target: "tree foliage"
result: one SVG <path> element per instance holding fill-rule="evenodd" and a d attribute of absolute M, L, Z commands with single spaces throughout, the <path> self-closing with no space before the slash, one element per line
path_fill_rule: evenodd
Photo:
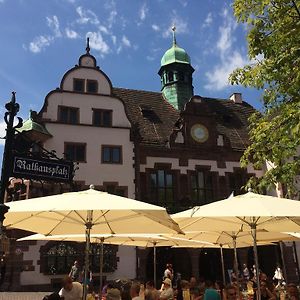
<path fill-rule="evenodd" d="M 235 15 L 238 21 L 247 25 L 248 54 L 250 62 L 247 66 L 235 70 L 230 76 L 231 84 L 241 84 L 247 87 L 262 89 L 263 110 L 251 116 L 250 121 L 250 138 L 251 144 L 246 150 L 241 160 L 243 167 L 251 163 L 256 167 L 263 167 L 266 163 L 274 167 L 268 169 L 264 176 L 258 179 L 252 178 L 248 184 L 260 191 L 277 183 L 282 183 L 289 197 L 299 197 L 299 191 L 296 190 L 295 179 L 300 172 L 300 44 L 300 0 L 235 0 L 233 5 Z"/>

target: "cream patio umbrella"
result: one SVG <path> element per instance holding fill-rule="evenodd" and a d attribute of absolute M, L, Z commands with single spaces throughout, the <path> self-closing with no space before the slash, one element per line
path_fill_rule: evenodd
<path fill-rule="evenodd" d="M 211 247 L 215 246 L 212 243 L 199 241 L 191 241 L 187 239 L 183 238 L 179 236 L 166 236 L 155 234 L 103 234 L 105 235 L 97 234 L 90 234 L 90 241 L 93 243 L 101 243 L 100 264 L 100 290 L 102 290 L 103 266 L 103 244 L 108 244 L 124 246 L 132 246 L 146 248 L 153 247 L 153 260 L 154 282 L 156 287 L 157 276 L 156 267 L 156 248 L 159 247 L 173 246 L 188 245 L 189 248 L 193 246 L 199 248 L 211 246 Z M 85 242 L 85 235 L 80 234 L 74 235 L 52 235 L 34 234 L 18 239 L 17 241 L 39 240 L 56 241 L 70 241 Z"/>
<path fill-rule="evenodd" d="M 257 252 L 257 229 L 262 229 L 273 232 L 287 232 L 300 230 L 300 202 L 293 200 L 262 195 L 250 192 L 206 205 L 196 207 L 176 214 L 172 216 L 175 221 L 178 222 L 182 230 L 187 231 L 201 231 L 205 230 L 212 231 L 229 231 L 238 232 L 242 230 L 250 230 L 253 238 L 253 242 L 255 261 L 255 266 L 257 274 L 259 270 Z M 260 285 L 257 279 L 258 289 L 258 295 L 260 300 Z"/>
<path fill-rule="evenodd" d="M 85 232 L 86 240 L 85 263 L 85 282 L 86 282 L 88 266 L 90 239 L 90 233 L 104 234 L 125 233 L 129 234 L 136 233 L 164 233 L 181 232 L 178 226 L 170 217 L 164 208 L 139 201 L 94 190 L 94 186 L 90 186 L 89 190 L 67 193 L 7 203 L 10 209 L 6 216 L 4 226 L 13 228 L 17 228 L 47 235 L 64 234 L 81 234 Z M 86 295 L 86 286 L 84 289 L 84 295 Z"/>

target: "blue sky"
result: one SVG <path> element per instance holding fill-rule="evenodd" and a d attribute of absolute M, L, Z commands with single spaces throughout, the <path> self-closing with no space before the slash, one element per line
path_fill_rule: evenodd
<path fill-rule="evenodd" d="M 234 19 L 230 1 L 214 0 L 76 0 L 0 0 L 0 126 L 0 132 L 3 137 L 3 106 L 10 98 L 11 91 L 17 91 L 17 100 L 21 106 L 20 116 L 27 118 L 30 108 L 39 111 L 48 92 L 58 87 L 63 74 L 77 63 L 79 57 L 85 50 L 85 40 L 88 35 L 91 41 L 91 52 L 97 59 L 99 66 L 110 78 L 114 86 L 155 91 L 160 91 L 160 79 L 157 73 L 162 55 L 171 45 L 171 26 L 175 24 L 178 45 L 184 48 L 190 55 L 195 72 L 193 77 L 195 94 L 212 97 L 227 98 L 234 92 L 242 92 L 244 100 L 260 109 L 260 93 L 254 90 L 228 85 L 227 76 L 234 68 L 245 65 L 248 61 L 247 56 L 246 29 L 245 25 L 238 25 Z M 2 150 L 0 145 L 0 155 Z"/>

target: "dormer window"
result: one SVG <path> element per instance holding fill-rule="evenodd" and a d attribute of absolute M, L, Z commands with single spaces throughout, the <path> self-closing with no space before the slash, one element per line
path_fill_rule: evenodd
<path fill-rule="evenodd" d="M 64 106 L 58 106 L 58 121 L 63 123 L 72 124 L 78 124 L 79 122 L 79 108 L 70 107 Z"/>
<path fill-rule="evenodd" d="M 168 75 L 168 81 L 170 82 L 174 81 L 174 76 L 173 72 L 169 72 Z"/>
<path fill-rule="evenodd" d="M 87 80 L 86 89 L 87 89 L 87 93 L 97 93 L 98 91 L 98 82 L 95 80 Z"/>
<path fill-rule="evenodd" d="M 85 80 L 83 79 L 74 79 L 73 82 L 73 90 L 76 92 L 84 92 Z"/>

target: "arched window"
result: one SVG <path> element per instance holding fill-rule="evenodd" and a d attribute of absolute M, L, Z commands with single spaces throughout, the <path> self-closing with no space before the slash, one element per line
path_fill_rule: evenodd
<path fill-rule="evenodd" d="M 114 272 L 117 268 L 117 256 L 118 246 L 112 245 L 108 245 L 104 244 L 103 247 L 103 272 Z M 98 273 L 100 269 L 100 260 L 101 248 L 101 244 L 93 244 L 95 243 L 91 244 L 90 253 L 90 264 L 92 267 L 92 272 L 94 273 Z"/>
<path fill-rule="evenodd" d="M 168 80 L 169 82 L 174 81 L 174 76 L 173 72 L 169 72 L 168 75 Z"/>
<path fill-rule="evenodd" d="M 79 253 L 77 249 L 69 243 L 65 242 L 56 243 L 49 248 L 42 254 L 45 262 L 44 267 L 44 273 L 49 274 L 68 274 L 74 262 L 78 257 L 82 253 Z"/>

